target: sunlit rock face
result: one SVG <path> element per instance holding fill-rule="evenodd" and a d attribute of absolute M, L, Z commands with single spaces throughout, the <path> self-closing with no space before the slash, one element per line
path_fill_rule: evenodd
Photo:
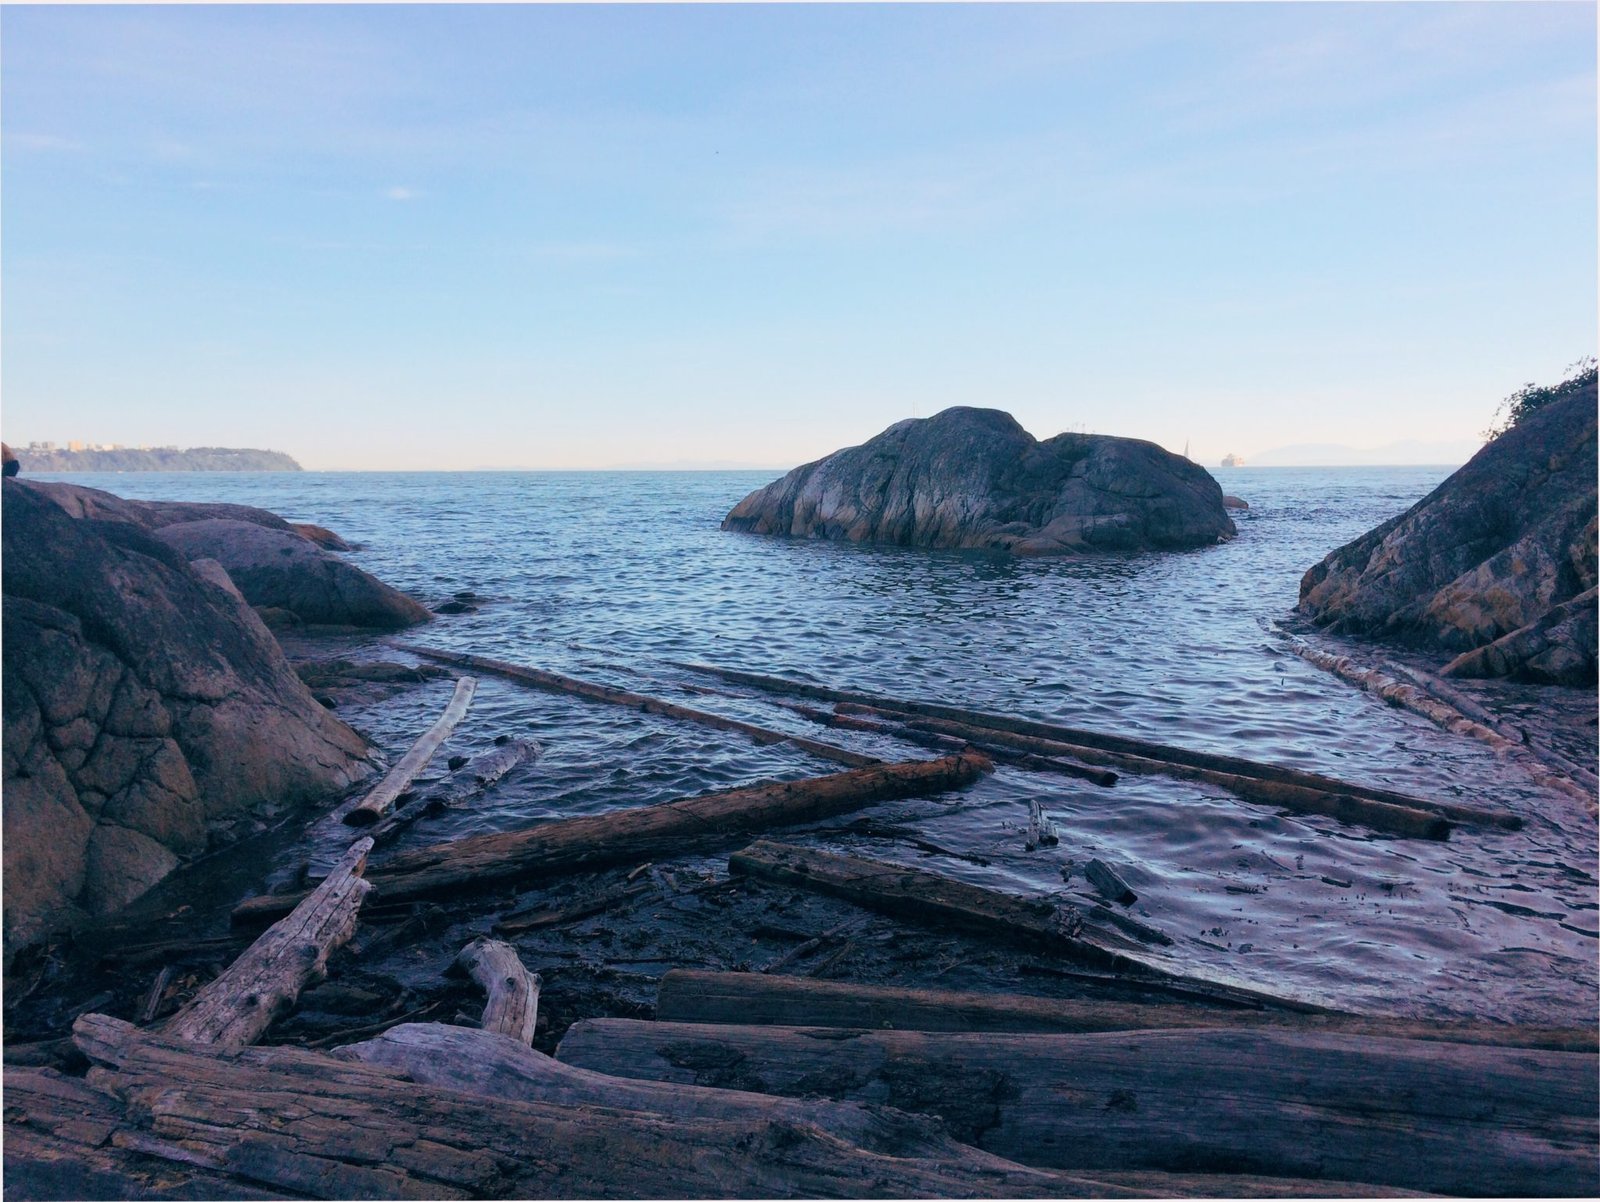
<path fill-rule="evenodd" d="M 107 914 L 137 897 L 185 861 L 249 833 L 290 806 L 329 798 L 372 771 L 364 740 L 317 702 L 291 669 L 278 645 L 215 563 L 190 564 L 138 524 L 70 515 L 41 491 L 20 480 L 6 480 L 3 500 L 4 946 L 7 959 L 23 944 L 86 915 Z"/>
<path fill-rule="evenodd" d="M 1507 675 L 1551 683 L 1591 684 L 1596 678 L 1594 596 L 1597 575 L 1596 392 L 1593 387 L 1543 408 L 1494 441 L 1413 508 L 1337 550 L 1307 572 L 1301 583 L 1299 610 L 1330 630 L 1462 653 L 1496 645 L 1492 654 L 1459 657 L 1450 670 L 1463 675 Z"/>
<path fill-rule="evenodd" d="M 1099 435 L 1063 434 L 1040 442 L 1000 410 L 956 407 L 929 418 L 901 421 L 867 442 L 800 467 L 741 501 L 724 520 L 723 529 L 799 538 L 828 539 L 922 547 L 1001 550 L 1022 556 L 1189 548 L 1214 544 L 1237 533 L 1224 509 L 1221 488 L 1204 469 L 1149 442 Z"/>

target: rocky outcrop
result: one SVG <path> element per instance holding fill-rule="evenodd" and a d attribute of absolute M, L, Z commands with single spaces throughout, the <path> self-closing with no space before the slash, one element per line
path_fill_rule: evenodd
<path fill-rule="evenodd" d="M 1460 653 L 1488 647 L 1516 633 L 1527 633 L 1495 653 L 1451 664 L 1454 671 L 1502 671 L 1548 682 L 1583 684 L 1596 680 L 1595 626 L 1582 605 L 1548 622 L 1545 617 L 1595 587 L 1597 578 L 1596 393 L 1593 387 L 1551 404 L 1510 428 L 1413 508 L 1336 551 L 1306 573 L 1301 584 L 1299 610 L 1328 629 Z"/>
<path fill-rule="evenodd" d="M 1224 511 L 1221 488 L 1202 468 L 1151 443 L 1099 435 L 1062 434 L 1041 442 L 999 410 L 957 407 L 930 418 L 902 421 L 865 443 L 800 467 L 741 501 L 724 520 L 723 529 L 801 538 L 818 538 L 925 547 L 992 549 L 1027 555 L 1186 548 L 1213 544 L 1237 532 Z"/>
<path fill-rule="evenodd" d="M 248 602 L 263 609 L 287 611 L 300 621 L 308 624 L 398 629 L 432 620 L 429 611 L 413 599 L 327 552 L 293 530 L 274 530 L 248 521 L 214 518 L 170 524 L 156 531 L 155 536 L 190 559 L 207 558 L 219 561 Z"/>
<path fill-rule="evenodd" d="M 102 490 L 62 482 L 28 481 L 30 488 L 55 503 L 71 516 L 124 521 L 152 531 L 174 524 L 215 519 L 243 521 L 269 529 L 291 532 L 295 528 L 283 518 L 267 510 L 241 504 L 210 502 L 143 501 L 124 498 Z"/>
<path fill-rule="evenodd" d="M 214 564 L 193 565 L 140 527 L 119 520 L 75 519 L 24 482 L 6 480 L 3 499 L 4 943 L 7 959 L 18 946 L 65 922 L 117 909 L 201 851 L 232 840 L 286 807 L 331 796 L 370 772 L 364 740 L 320 706 L 288 665 L 278 645 Z"/>
<path fill-rule="evenodd" d="M 1597 589 L 1592 588 L 1575 598 L 1556 606 L 1534 622 L 1481 647 L 1461 654 L 1444 667 L 1443 675 L 1466 678 L 1511 677 L 1536 683 L 1567 684 L 1593 683 L 1596 679 L 1596 646 L 1600 639 L 1600 622 L 1597 618 Z"/>

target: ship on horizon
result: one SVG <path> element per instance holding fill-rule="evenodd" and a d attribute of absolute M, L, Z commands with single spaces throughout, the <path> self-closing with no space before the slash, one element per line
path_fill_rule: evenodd
<path fill-rule="evenodd" d="M 1245 465 L 1245 462 L 1232 452 L 1223 457 L 1219 466 L 1226 468 L 1241 467 Z"/>

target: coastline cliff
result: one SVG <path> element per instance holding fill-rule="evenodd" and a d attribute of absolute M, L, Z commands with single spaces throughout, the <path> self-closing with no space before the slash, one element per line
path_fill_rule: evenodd
<path fill-rule="evenodd" d="M 84 450 L 41 449 L 27 446 L 16 451 L 21 468 L 31 473 L 116 472 L 151 471 L 302 471 L 301 466 L 290 456 L 279 451 L 214 447 L 141 449 L 131 448 Z"/>

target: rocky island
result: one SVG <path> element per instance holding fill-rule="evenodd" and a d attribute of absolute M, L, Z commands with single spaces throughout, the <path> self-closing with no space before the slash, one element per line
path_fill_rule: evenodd
<path fill-rule="evenodd" d="M 1236 534 L 1219 485 L 1204 469 L 1147 441 L 1067 432 L 1039 442 L 1008 414 L 994 409 L 954 407 L 929 418 L 903 420 L 864 443 L 800 467 L 741 501 L 724 520 L 722 529 L 780 536 L 925 547 L 997 550 L 1024 556 L 1181 549 L 1212 545 Z"/>

